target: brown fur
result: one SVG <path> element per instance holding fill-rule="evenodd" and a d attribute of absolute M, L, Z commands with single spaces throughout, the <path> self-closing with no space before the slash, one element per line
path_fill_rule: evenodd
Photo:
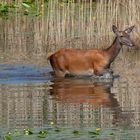
<path fill-rule="evenodd" d="M 74 49 L 63 48 L 54 53 L 49 53 L 52 55 L 49 55 L 48 59 L 49 59 L 54 71 L 57 76 L 62 76 L 62 77 L 66 75 L 66 74 L 79 75 L 93 75 L 94 73 L 96 74 L 103 70 L 108 63 L 109 59 L 107 55 L 104 51 L 95 49 L 86 50 Z M 94 72 L 90 72 L 91 69 Z"/>
<path fill-rule="evenodd" d="M 59 50 L 54 53 L 50 53 L 48 54 L 48 58 L 50 61 L 50 63 L 54 71 L 56 76 L 63 77 L 67 75 L 78 75 L 91 76 L 95 74 L 96 75 L 102 75 L 106 72 L 107 72 L 110 67 L 111 63 L 113 62 L 120 51 L 120 50 L 122 47 L 122 45 L 126 45 L 131 47 L 135 45 L 134 44 L 132 40 L 131 41 L 129 33 L 133 30 L 134 26 L 132 26 L 128 28 L 123 31 L 118 31 L 117 27 L 113 25 L 112 28 L 113 31 L 116 35 L 116 37 L 113 42 L 111 46 L 106 49 L 102 50 L 103 49 L 91 49 L 85 50 L 77 49 L 71 48 L 73 49 L 67 48 L 63 48 Z"/>

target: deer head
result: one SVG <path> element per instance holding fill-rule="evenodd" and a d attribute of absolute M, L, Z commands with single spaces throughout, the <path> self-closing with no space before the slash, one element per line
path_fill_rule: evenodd
<path fill-rule="evenodd" d="M 114 25 L 113 24 L 112 29 L 113 31 L 116 35 L 120 44 L 123 45 L 125 45 L 131 47 L 135 46 L 134 42 L 131 40 L 130 35 L 130 34 L 134 28 L 134 26 L 132 26 L 128 28 L 127 28 L 123 31 L 119 31 L 117 27 Z"/>

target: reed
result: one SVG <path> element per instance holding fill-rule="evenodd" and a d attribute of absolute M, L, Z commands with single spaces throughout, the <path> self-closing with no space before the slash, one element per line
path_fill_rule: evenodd
<path fill-rule="evenodd" d="M 140 0 L 95 0 L 97 1 L 89 0 L 66 0 L 68 1 L 60 0 L 50 0 L 46 2 L 42 0 L 37 0 L 33 1 L 36 11 L 36 17 L 22 16 L 18 13 L 23 10 L 21 4 L 24 0 L 16 0 L 15 3 L 18 6 L 16 10 L 15 16 L 7 21 L 1 19 L 1 33 L 5 35 L 1 37 L 2 46 L 8 47 L 10 52 L 21 52 L 22 56 L 25 55 L 36 56 L 34 57 L 45 55 L 49 51 L 54 51 L 59 48 L 65 47 L 84 48 L 84 49 L 96 47 L 97 48 L 101 48 L 109 46 L 111 44 L 113 36 L 112 29 L 113 23 L 121 29 L 123 29 L 127 26 L 135 24 L 136 29 L 132 36 L 133 36 L 136 41 L 137 46 L 139 44 L 140 32 L 139 24 L 140 20 Z M 11 4 L 12 0 L 2 1 Z"/>
<path fill-rule="evenodd" d="M 78 2 L 74 4 L 74 1 L 70 1 L 67 3 L 52 0 L 50 1 L 49 2 L 49 8 L 47 22 L 49 27 L 47 32 L 47 29 L 46 32 L 46 36 L 49 36 L 49 41 L 50 42 L 46 41 L 46 47 L 48 43 L 49 45 L 49 49 L 54 50 L 63 47 L 75 47 L 79 48 L 98 47 L 102 47 L 107 46 L 111 43 L 113 34 L 112 31 L 112 25 L 115 24 L 121 29 L 125 28 L 126 26 L 135 24 L 137 28 L 136 31 L 137 31 L 134 35 L 135 39 L 137 36 L 139 39 L 139 33 L 138 35 L 139 29 L 139 25 L 138 25 L 140 18 L 140 12 L 139 10 L 140 6 L 140 2 L 137 0 L 121 0 L 117 1 L 111 0 L 100 0 L 96 1 L 96 3 L 91 0 L 87 2 L 76 1 Z"/>

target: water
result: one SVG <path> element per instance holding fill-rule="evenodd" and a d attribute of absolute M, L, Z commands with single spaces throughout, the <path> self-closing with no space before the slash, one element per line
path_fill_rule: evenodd
<path fill-rule="evenodd" d="M 4 28 L 0 28 L 2 32 L 0 39 L 1 48 L 0 49 L 0 129 L 1 139 L 8 132 L 14 133 L 15 129 L 19 130 L 21 134 L 19 137 L 13 136 L 15 140 L 39 139 L 37 135 L 40 130 L 47 130 L 49 135 L 44 139 L 55 140 L 70 140 L 103 139 L 114 139 L 118 140 L 122 139 L 139 140 L 140 136 L 140 100 L 139 96 L 140 92 L 140 78 L 139 74 L 140 64 L 140 51 L 135 49 L 128 49 L 124 46 L 119 55 L 112 66 L 114 73 L 120 76 L 112 81 L 103 82 L 101 81 L 95 81 L 90 78 L 56 78 L 50 75 L 50 71 L 52 71 L 46 59 L 46 51 L 40 43 L 36 43 L 40 36 L 35 34 L 32 32 L 25 32 L 22 26 L 19 25 L 14 28 L 11 34 L 5 31 L 10 31 L 11 27 L 14 23 L 9 20 Z M 25 128 L 31 128 L 35 135 L 26 136 L 22 133 Z M 98 136 L 90 132 L 95 132 L 97 128 L 101 128 Z M 32 21 L 28 19 L 27 23 L 32 25 Z M 42 30 L 38 28 L 40 34 Z M 23 32 L 13 32 L 16 31 L 23 31 Z"/>
<path fill-rule="evenodd" d="M 90 78 L 54 78 L 49 72 L 53 70 L 48 66 L 38 66 L 31 64 L 20 63 L 14 64 L 5 63 L 0 65 L 0 131 L 2 136 L 9 131 L 13 132 L 16 128 L 22 133 L 23 129 L 30 128 L 36 133 L 32 136 L 24 136 L 13 138 L 16 139 L 38 139 L 37 134 L 41 130 L 47 129 L 48 133 L 47 139 L 75 139 L 73 140 L 82 139 L 93 139 L 94 135 L 89 133 L 97 128 L 101 128 L 101 133 L 98 137 L 101 139 L 140 139 L 140 107 L 139 103 L 140 101 L 139 97 L 140 85 L 139 69 L 140 63 L 138 53 L 134 50 L 129 51 L 125 50 L 125 54 L 123 51 L 113 65 L 113 71 L 121 76 L 112 81 L 102 82 L 97 82 Z M 80 133 L 79 135 L 73 134 L 74 129 Z M 60 129 L 60 132 L 57 132 L 56 129 Z"/>

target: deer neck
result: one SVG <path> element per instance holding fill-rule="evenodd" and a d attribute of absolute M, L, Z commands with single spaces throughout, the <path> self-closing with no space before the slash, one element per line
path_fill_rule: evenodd
<path fill-rule="evenodd" d="M 120 43 L 118 38 L 116 37 L 113 42 L 112 45 L 105 50 L 107 52 L 109 59 L 110 64 L 112 62 L 113 62 L 116 57 L 119 53 L 122 47 L 122 44 Z"/>

